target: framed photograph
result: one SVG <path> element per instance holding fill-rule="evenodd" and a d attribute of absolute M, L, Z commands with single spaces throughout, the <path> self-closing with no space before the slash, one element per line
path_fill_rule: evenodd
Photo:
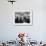
<path fill-rule="evenodd" d="M 26 11 L 28 10 L 24 11 L 20 10 L 22 11 L 16 11 L 15 14 L 15 21 L 14 22 L 16 26 L 31 26 L 33 22 L 33 17 L 32 10 L 30 11 Z"/>

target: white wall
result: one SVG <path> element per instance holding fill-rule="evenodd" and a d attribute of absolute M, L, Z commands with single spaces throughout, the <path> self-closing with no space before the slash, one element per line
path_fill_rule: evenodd
<path fill-rule="evenodd" d="M 46 0 L 17 0 L 16 4 L 15 2 L 13 6 L 11 3 L 7 2 L 7 0 L 0 0 L 0 40 L 8 40 L 15 39 L 17 36 L 18 32 L 25 32 L 31 34 L 31 37 L 32 39 L 40 41 L 41 40 L 46 40 Z M 14 18 L 14 12 L 17 10 L 27 10 L 31 8 L 33 11 L 33 25 L 31 26 L 16 26 L 13 24 Z"/>

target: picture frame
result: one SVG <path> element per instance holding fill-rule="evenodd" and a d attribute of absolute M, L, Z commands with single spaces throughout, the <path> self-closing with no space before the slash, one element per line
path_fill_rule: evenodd
<path fill-rule="evenodd" d="M 32 26 L 33 24 L 33 11 L 31 10 L 20 10 L 15 12 L 15 17 L 14 22 L 15 26 Z"/>

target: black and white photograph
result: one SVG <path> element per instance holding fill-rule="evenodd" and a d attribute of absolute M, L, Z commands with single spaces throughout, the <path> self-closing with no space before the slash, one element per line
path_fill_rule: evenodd
<path fill-rule="evenodd" d="M 15 12 L 15 25 L 32 25 L 32 12 L 28 11 L 25 11 L 21 12 Z"/>

